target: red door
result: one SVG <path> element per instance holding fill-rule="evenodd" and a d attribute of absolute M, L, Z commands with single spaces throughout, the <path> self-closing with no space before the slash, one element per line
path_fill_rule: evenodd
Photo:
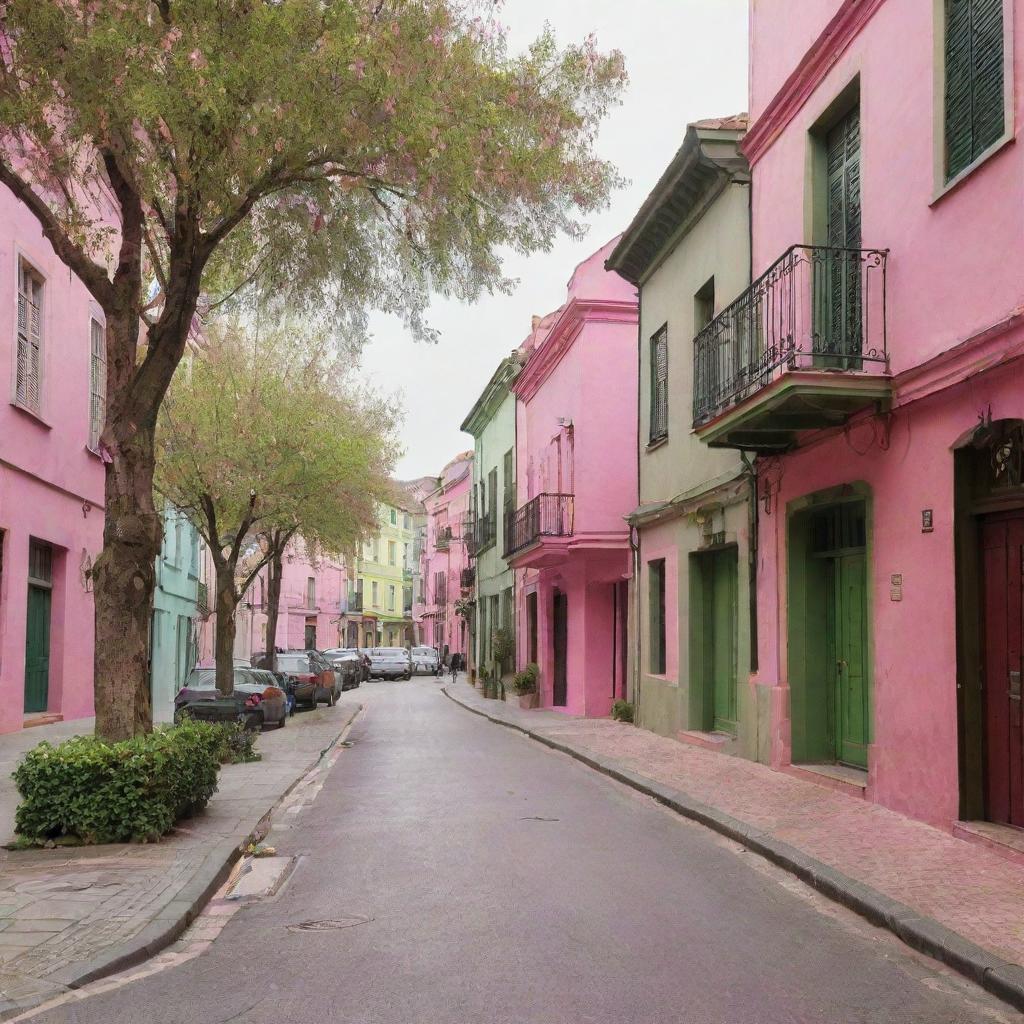
<path fill-rule="evenodd" d="M 1024 619 L 1022 615 L 1022 586 L 1024 582 L 1024 510 L 984 518 L 982 522 L 984 645 L 985 658 L 983 681 L 986 734 L 986 786 L 987 816 L 989 820 L 1024 827 L 1024 738 L 1022 732 L 1021 679 L 1024 644 Z"/>

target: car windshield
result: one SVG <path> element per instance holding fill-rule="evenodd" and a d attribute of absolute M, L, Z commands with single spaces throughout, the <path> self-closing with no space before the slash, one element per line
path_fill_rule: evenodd
<path fill-rule="evenodd" d="M 436 652 L 433 648 L 425 647 L 417 647 L 412 649 L 413 655 L 422 657 L 423 656 L 435 656 Z"/>
<path fill-rule="evenodd" d="M 185 680 L 184 687 L 193 690 L 211 690 L 216 688 L 216 669 L 194 669 Z M 256 681 L 254 670 L 235 668 L 233 674 L 234 686 L 251 685 Z"/>
<path fill-rule="evenodd" d="M 402 657 L 406 655 L 406 652 L 404 648 L 380 648 L 375 651 L 375 653 L 381 656 L 396 657 Z"/>

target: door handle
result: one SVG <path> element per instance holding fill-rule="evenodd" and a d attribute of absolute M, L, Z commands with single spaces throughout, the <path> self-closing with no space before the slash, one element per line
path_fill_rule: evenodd
<path fill-rule="evenodd" d="M 838 671 L 842 672 L 845 667 L 848 667 L 848 662 L 844 659 L 838 659 L 836 663 Z"/>

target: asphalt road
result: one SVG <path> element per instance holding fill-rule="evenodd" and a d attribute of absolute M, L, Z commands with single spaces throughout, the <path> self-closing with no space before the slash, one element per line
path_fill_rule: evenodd
<path fill-rule="evenodd" d="M 368 705 L 320 793 L 291 827 L 272 836 L 279 853 L 301 858 L 282 892 L 237 913 L 207 952 L 190 962 L 34 1018 L 48 1024 L 274 1024 L 338 1022 L 357 1024 L 668 1024 L 846 1024 L 868 1022 L 939 1024 L 1019 1019 L 1011 1010 L 736 847 L 561 755 L 467 712 L 445 698 L 434 680 L 363 686 Z M 295 932 L 287 927 L 311 921 L 336 921 L 347 927 Z"/>

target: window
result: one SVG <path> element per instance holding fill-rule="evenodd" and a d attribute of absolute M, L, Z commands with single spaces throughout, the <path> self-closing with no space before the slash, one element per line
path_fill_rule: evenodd
<path fill-rule="evenodd" d="M 397 543 L 394 541 L 388 541 L 388 557 L 389 565 L 394 566 L 397 564 Z"/>
<path fill-rule="evenodd" d="M 43 283 L 41 278 L 23 261 L 19 261 L 18 274 L 17 357 L 15 402 L 19 405 L 36 413 L 40 412 Z"/>
<path fill-rule="evenodd" d="M 174 528 L 174 542 L 173 563 L 175 567 L 180 567 L 182 562 L 183 546 L 183 525 L 182 518 L 180 513 L 176 513 Z"/>
<path fill-rule="evenodd" d="M 944 53 L 945 87 L 944 91 L 945 177 L 947 182 L 973 163 L 1003 136 L 1005 129 L 1005 90 L 1004 0 L 945 0 Z"/>
<path fill-rule="evenodd" d="M 390 511 L 390 521 L 392 525 L 397 525 L 397 510 L 393 508 Z"/>
<path fill-rule="evenodd" d="M 665 574 L 665 559 L 648 561 L 649 593 L 649 645 L 650 651 L 649 662 L 651 674 L 664 674 L 666 670 L 666 637 L 665 604 L 666 585 Z"/>
<path fill-rule="evenodd" d="M 652 443 L 668 437 L 668 372 L 667 325 L 661 328 L 650 340 L 650 424 L 649 439 Z"/>
<path fill-rule="evenodd" d="M 377 581 L 372 581 L 371 586 L 371 591 L 372 607 L 379 607 L 379 585 Z"/>
<path fill-rule="evenodd" d="M 434 603 L 439 605 L 447 603 L 446 590 L 447 577 L 445 571 L 439 571 L 435 573 L 434 588 Z"/>
<path fill-rule="evenodd" d="M 714 319 L 715 301 L 715 282 L 713 276 L 701 288 L 694 296 L 694 320 L 695 334 L 698 333 Z"/>
<path fill-rule="evenodd" d="M 306 598 L 306 608 L 312 608 L 316 607 L 316 582 L 314 577 L 307 577 Z"/>
<path fill-rule="evenodd" d="M 391 611 L 395 611 L 396 605 L 396 589 L 395 585 L 389 585 L 388 608 Z"/>
<path fill-rule="evenodd" d="M 91 354 L 90 359 L 90 411 L 89 448 L 94 451 L 98 449 L 100 434 L 104 423 L 106 396 L 106 368 L 105 331 L 103 325 L 93 317 L 90 321 Z"/>
<path fill-rule="evenodd" d="M 488 478 L 488 495 L 487 499 L 488 503 L 487 513 L 489 524 L 489 530 L 488 541 L 494 541 L 496 537 L 497 509 L 497 491 L 498 477 L 497 468 L 494 468 L 489 471 Z"/>

